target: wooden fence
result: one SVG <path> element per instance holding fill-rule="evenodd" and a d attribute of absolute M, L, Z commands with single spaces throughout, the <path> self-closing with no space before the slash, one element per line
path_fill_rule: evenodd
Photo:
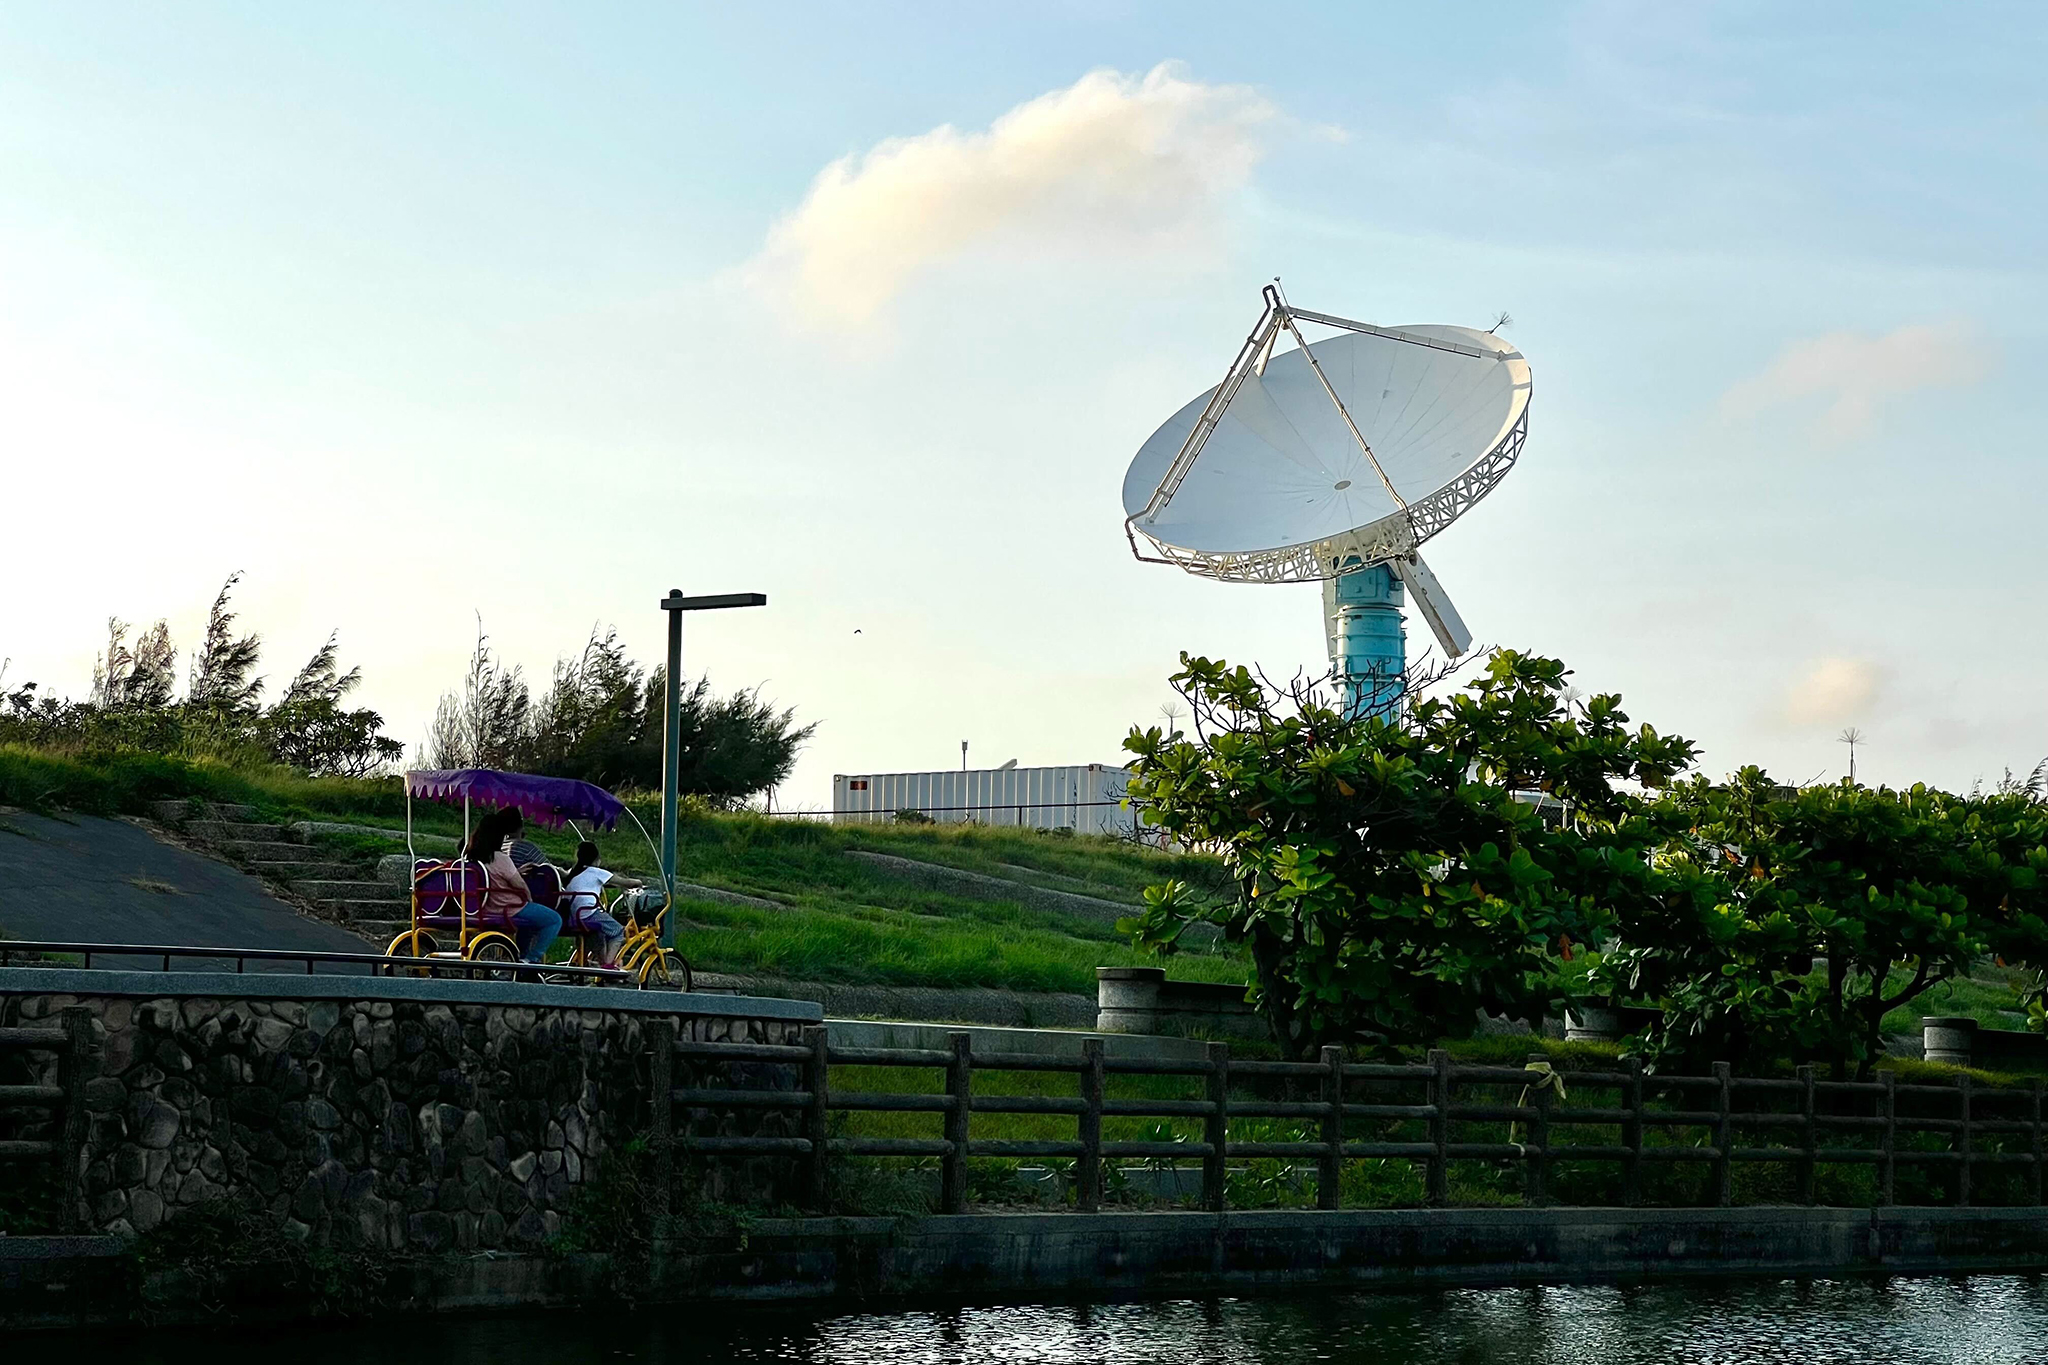
<path fill-rule="evenodd" d="M 1633 1062 L 1612 1070 L 1563 1070 L 1535 1057 L 1527 1067 L 1461 1064 L 1439 1049 L 1423 1064 L 1353 1063 L 1332 1046 L 1314 1064 L 1237 1059 L 1223 1043 L 1210 1043 L 1201 1062 L 1108 1057 L 1101 1039 L 1085 1039 L 1081 1056 L 973 1052 L 967 1033 L 952 1033 L 949 1050 L 832 1048 L 824 1028 L 806 1029 L 802 1045 L 693 1043 L 661 1028 L 653 1055 L 653 1093 L 672 1099 L 653 1108 L 656 1147 L 708 1158 L 781 1157 L 802 1160 L 808 1200 L 824 1206 L 833 1156 L 938 1159 L 941 1213 L 966 1209 L 968 1158 L 1072 1159 L 1076 1207 L 1087 1212 L 1101 1207 L 1105 1160 L 1201 1161 L 1200 1208 L 1223 1210 L 1230 1162 L 1272 1158 L 1313 1164 L 1318 1207 L 1339 1208 L 1344 1163 L 1358 1159 L 1401 1158 L 1422 1165 L 1424 1203 L 1449 1204 L 1454 1161 L 1521 1169 L 1523 1201 L 1541 1205 L 1557 1162 L 1618 1164 L 1624 1205 L 1642 1202 L 1644 1169 L 1656 1163 L 1705 1163 L 1712 1204 L 1732 1203 L 1731 1171 L 1738 1162 L 1789 1165 L 1796 1202 L 1814 1204 L 1816 1172 L 1831 1163 L 1875 1166 L 1875 1203 L 1892 1204 L 1900 1167 L 1921 1164 L 1949 1169 L 1945 1195 L 1968 1206 L 1977 1167 L 2022 1166 L 2031 1204 L 2043 1203 L 2043 1083 L 2013 1089 L 1976 1086 L 1966 1074 L 1949 1084 L 1902 1083 L 1888 1070 L 1867 1082 L 1822 1081 L 1806 1066 L 1792 1078 L 1737 1077 L 1721 1062 L 1706 1076 L 1647 1075 Z M 847 1092 L 830 1089 L 833 1066 L 935 1069 L 944 1075 L 941 1093 Z M 692 1062 L 773 1063 L 795 1082 L 786 1088 L 676 1087 L 677 1067 Z M 941 1137 L 830 1136 L 832 1115 L 880 1112 L 942 1115 Z M 975 1137 L 971 1120 L 980 1115 L 1072 1115 L 1077 1126 L 1071 1141 Z M 1076 1096 L 977 1094 L 977 1072 L 1067 1073 L 1079 1077 Z M 1107 1117 L 1199 1122 L 1200 1140 L 1111 1142 L 1102 1136 Z M 1109 1098 L 1109 1080 L 1118 1075 L 1199 1078 L 1201 1099 Z M 1237 1119 L 1294 1119 L 1313 1127 L 1313 1141 L 1236 1141 L 1230 1126 Z M 787 1135 L 698 1134 L 693 1129 L 727 1115 L 785 1114 Z M 1421 1128 L 1420 1141 L 1347 1137 L 1346 1127 Z M 1572 1142 L 1574 1126 L 1618 1130 L 1619 1142 Z M 1454 1128 L 1501 1124 L 1497 1141 L 1458 1140 Z M 1763 1129 L 1783 1136 L 1777 1144 L 1742 1145 L 1742 1138 Z M 1935 1150 L 1905 1145 L 1924 1134 L 1946 1144 Z M 1863 1136 L 1858 1146 L 1829 1144 L 1840 1135 Z M 1612 1103 L 1585 1105 L 1586 1092 L 1612 1097 Z"/>
<path fill-rule="evenodd" d="M 28 1119 L 29 1130 L 43 1129 L 49 1136 L 31 1138 L 0 1136 L 0 1160 L 56 1160 L 59 1170 L 60 1226 L 69 1231 L 81 1224 L 81 1160 L 88 1118 L 79 1093 L 88 1075 L 92 1042 L 90 1013 L 82 1007 L 65 1008 L 57 1025 L 37 1027 L 0 1027 L 0 1055 L 39 1051 L 57 1054 L 56 1082 L 0 1083 L 0 1118 L 12 1119 L 23 1111 L 44 1113 L 43 1121 Z"/>

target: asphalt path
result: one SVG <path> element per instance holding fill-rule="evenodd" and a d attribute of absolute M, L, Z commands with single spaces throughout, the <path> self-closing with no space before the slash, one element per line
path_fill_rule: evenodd
<path fill-rule="evenodd" d="M 352 933 L 302 914 L 269 893 L 261 881 L 223 862 L 159 840 L 138 824 L 87 816 L 51 817 L 13 811 L 0 814 L 0 937 L 21 940 L 281 949 L 360 953 L 376 951 Z M 220 971 L 224 964 L 216 958 L 172 962 L 173 967 Z M 303 965 L 251 963 L 247 970 L 305 970 Z M 145 964 L 109 958 L 107 966 Z"/>

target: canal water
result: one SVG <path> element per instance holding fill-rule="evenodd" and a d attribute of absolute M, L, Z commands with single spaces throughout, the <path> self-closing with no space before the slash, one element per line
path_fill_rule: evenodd
<path fill-rule="evenodd" d="M 638 1314 L 591 1313 L 437 1320 L 409 1325 L 280 1330 L 219 1329 L 32 1338 L 41 1360 L 120 1360 L 125 1365 L 230 1365 L 260 1358 L 275 1365 L 777 1365 L 1303 1365 L 1318 1361 L 1346 1365 L 1679 1365 L 1772 1362 L 1824 1365 L 2005 1365 L 2048 1361 L 2048 1284 L 2037 1276 L 1945 1279 L 1677 1283 L 1642 1287 L 1554 1287 L 1075 1305 L 1006 1306 L 827 1314 L 694 1309 Z"/>

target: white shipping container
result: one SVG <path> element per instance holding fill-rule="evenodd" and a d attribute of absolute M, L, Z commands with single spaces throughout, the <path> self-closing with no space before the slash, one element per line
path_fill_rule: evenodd
<path fill-rule="evenodd" d="M 1129 835 L 1134 826 L 1133 812 L 1122 804 L 1128 784 L 1128 770 L 1099 763 L 1076 766 L 869 774 L 836 774 L 833 785 L 833 818 L 835 822 L 884 822 L 903 810 L 916 810 L 939 822 L 964 822 L 1046 829 L 1070 829 L 1080 833 Z"/>

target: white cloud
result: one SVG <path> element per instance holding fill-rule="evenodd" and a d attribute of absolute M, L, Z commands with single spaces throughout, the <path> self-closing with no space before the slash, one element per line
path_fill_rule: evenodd
<path fill-rule="evenodd" d="M 1819 659 L 1789 689 L 1784 699 L 1784 718 L 1796 725 L 1845 723 L 1866 718 L 1871 707 L 1879 700 L 1885 680 L 1883 670 L 1872 660 L 1834 657 Z"/>
<path fill-rule="evenodd" d="M 1868 432 L 1884 403 L 1917 389 L 1970 384 L 1984 377 L 1994 358 L 1991 348 L 1960 322 L 1902 326 L 1881 336 L 1838 331 L 1790 344 L 1763 373 L 1733 385 L 1722 398 L 1724 412 L 1745 417 L 1784 403 L 1818 396 L 1827 401 L 1816 422 L 1817 433 L 1831 440 L 1847 440 Z"/>
<path fill-rule="evenodd" d="M 1121 259 L 1187 249 L 1209 239 L 1222 201 L 1245 183 L 1261 155 L 1277 110 L 1250 87 L 1199 83 L 1168 62 L 1139 77 L 1101 69 L 1007 111 L 983 131 L 962 131 L 948 124 L 914 137 L 890 139 L 830 164 L 816 177 L 802 205 L 772 228 L 763 249 L 741 272 L 748 281 L 814 323 L 848 329 L 870 321 L 920 270 L 973 249 L 994 247 L 1032 258 L 1056 254 Z"/>

